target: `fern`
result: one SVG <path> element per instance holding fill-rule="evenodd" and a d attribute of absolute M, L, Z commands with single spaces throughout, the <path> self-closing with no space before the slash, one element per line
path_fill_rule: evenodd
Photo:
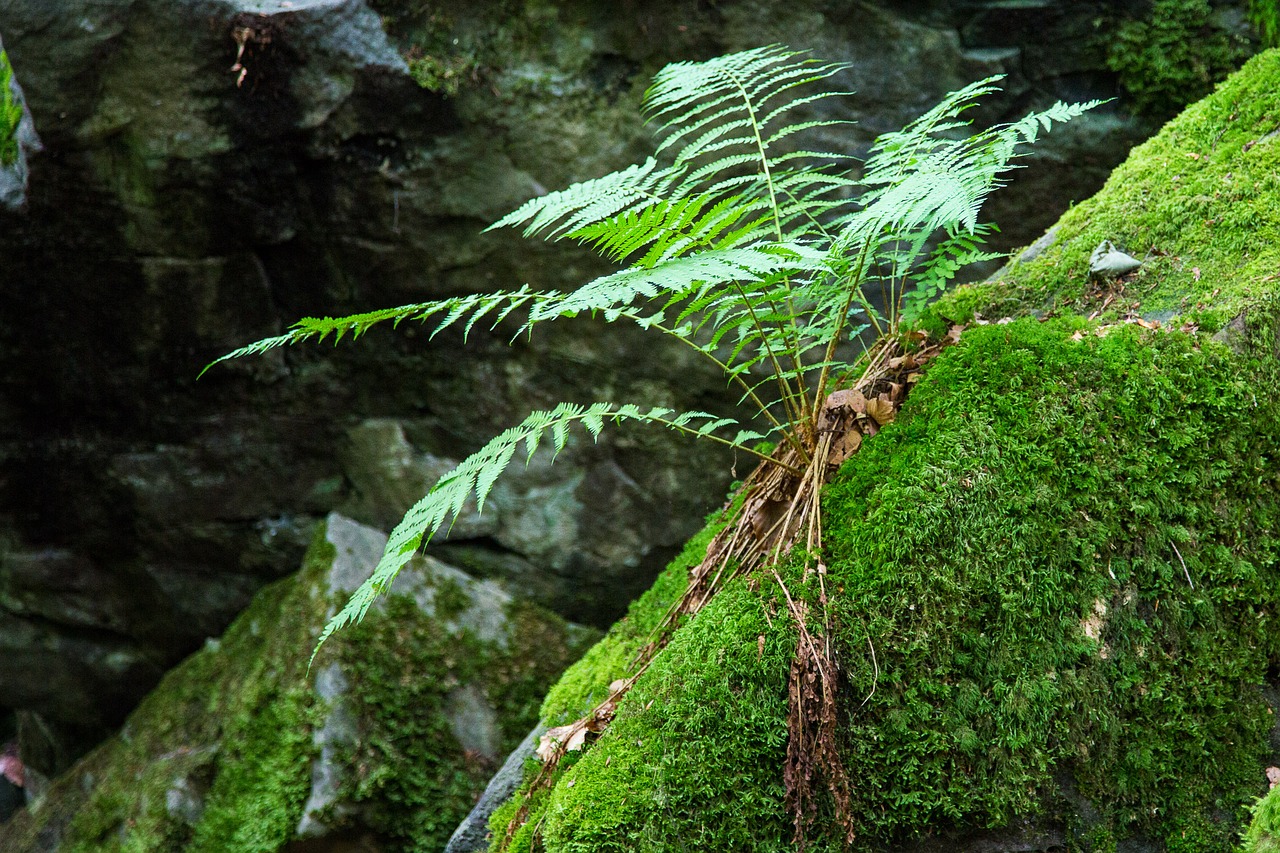
<path fill-rule="evenodd" d="M 362 620 L 379 595 L 388 590 L 395 577 L 423 545 L 430 541 L 451 519 L 456 519 L 473 498 L 479 513 L 497 478 L 521 449 L 527 465 L 549 434 L 553 453 L 557 454 L 565 448 L 571 425 L 582 425 L 593 439 L 599 437 L 606 422 L 618 423 L 631 420 L 662 426 L 729 445 L 761 457 L 760 453 L 744 444 L 764 439 L 766 435 L 740 427 L 731 440 L 716 434 L 726 426 L 739 426 L 735 420 L 700 412 L 678 413 L 660 406 L 643 410 L 635 406 L 598 403 L 586 407 L 564 402 L 550 411 L 535 411 L 519 425 L 502 432 L 444 476 L 407 513 L 390 534 L 385 550 L 371 576 L 356 590 L 343 608 L 326 624 L 311 658 L 334 632 L 347 625 Z"/>
<path fill-rule="evenodd" d="M 303 342 L 357 338 L 377 324 L 427 323 L 433 335 L 458 325 L 464 336 L 518 317 L 518 334 L 531 333 L 542 323 L 585 315 L 632 323 L 682 342 L 715 365 L 738 390 L 750 417 L 743 422 L 708 415 L 616 404 L 562 404 L 500 434 L 442 478 L 397 525 L 373 574 L 325 628 L 321 643 L 342 626 L 359 620 L 415 552 L 434 537 L 473 499 L 480 510 L 497 477 L 521 451 L 527 460 L 548 437 L 554 453 L 563 449 L 571 427 L 582 427 L 595 439 L 608 422 L 634 421 L 661 426 L 761 455 L 750 445 L 768 436 L 785 450 L 764 459 L 798 477 L 816 451 L 820 411 L 831 381 L 858 368 L 837 356 L 838 346 L 872 325 L 881 336 L 893 336 L 968 263 L 995 257 L 980 248 L 990 227 L 979 222 L 980 207 L 1026 143 L 1097 104 L 1057 105 L 1007 125 L 971 133 L 961 115 L 997 87 L 994 77 L 965 86 L 902 130 L 879 137 L 862 167 L 842 153 L 813 150 L 796 143 L 816 129 L 835 130 L 848 122 L 824 119 L 792 120 L 793 115 L 837 94 L 813 89 L 843 70 L 776 45 L 698 62 L 677 62 L 659 71 L 645 97 L 644 110 L 658 137 L 655 156 L 628 168 L 532 199 L 489 227 L 520 227 L 525 235 L 584 243 L 623 267 L 569 292 L 520 289 L 462 296 L 340 318 L 304 319 L 283 335 L 262 340 L 227 354 L 219 362 Z M 879 308 L 870 296 L 878 291 L 885 296 Z"/>

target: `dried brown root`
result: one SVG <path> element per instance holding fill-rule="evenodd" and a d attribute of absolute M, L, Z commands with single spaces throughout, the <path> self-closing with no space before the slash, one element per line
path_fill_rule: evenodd
<path fill-rule="evenodd" d="M 805 847 L 805 834 L 817 813 L 816 795 L 820 784 L 824 781 L 834 801 L 836 818 L 845 831 L 844 842 L 848 846 L 854 839 L 849 780 L 840 755 L 838 741 L 838 669 L 828 631 L 815 635 L 808 626 L 808 606 L 804 600 L 795 600 L 778 574 L 774 571 L 773 576 L 783 593 L 798 631 L 797 647 L 792 662 L 788 682 L 789 707 L 788 716 L 789 735 L 784 776 L 786 806 L 793 816 L 795 846 L 801 852 Z"/>

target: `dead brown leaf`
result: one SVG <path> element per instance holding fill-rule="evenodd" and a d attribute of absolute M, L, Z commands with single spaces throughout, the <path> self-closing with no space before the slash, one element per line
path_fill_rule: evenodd
<path fill-rule="evenodd" d="M 889 359 L 887 364 L 890 370 L 894 370 L 905 369 L 909 370 L 919 366 L 915 356 L 911 353 Z"/>
<path fill-rule="evenodd" d="M 845 432 L 832 442 L 827 462 L 833 465 L 840 465 L 859 450 L 862 440 L 862 435 L 857 429 L 851 428 Z"/>
<path fill-rule="evenodd" d="M 867 414 L 876 421 L 878 425 L 882 426 L 892 423 L 896 415 L 896 411 L 888 395 L 880 395 L 874 399 L 867 401 Z"/>
<path fill-rule="evenodd" d="M 829 394 L 824 404 L 824 408 L 829 410 L 848 409 L 858 413 L 866 413 L 867 400 L 860 390 L 853 389 L 842 389 Z"/>
<path fill-rule="evenodd" d="M 570 724 L 551 728 L 541 736 L 536 752 L 539 757 L 544 763 L 552 761 L 560 754 L 581 749 L 585 742 L 587 731 L 585 718 Z"/>

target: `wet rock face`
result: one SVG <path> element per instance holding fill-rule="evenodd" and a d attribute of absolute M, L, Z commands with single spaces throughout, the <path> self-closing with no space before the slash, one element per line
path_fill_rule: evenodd
<path fill-rule="evenodd" d="M 4 0 L 0 25 L 46 151 L 33 159 L 25 212 L 1 215 L 0 339 L 0 701 L 81 743 L 119 720 L 163 670 L 223 627 L 262 584 L 295 566 L 313 522 L 337 506 L 364 522 L 389 526 L 434 475 L 531 410 L 563 401 L 619 400 L 715 411 L 730 407 L 721 380 L 681 353 L 636 332 L 580 322 L 506 345 L 512 330 L 427 341 L 413 329 L 371 334 L 357 347 L 299 350 L 218 368 L 195 382 L 208 360 L 310 313 L 332 315 L 502 286 L 574 287 L 603 268 L 584 253 L 479 230 L 530 195 L 618 167 L 648 152 L 648 136 L 635 111 L 648 76 L 663 63 L 779 40 L 852 65 L 836 83 L 860 93 L 848 106 L 859 125 L 826 145 L 857 153 L 958 86 L 984 75 L 1008 72 L 1007 90 L 979 119 L 1002 119 L 1050 99 L 1113 95 L 1100 55 L 1080 33 L 1111 4 L 1019 4 L 1019 14 L 1050 25 L 1005 31 L 990 23 L 992 3 L 815 4 L 770 2 L 705 4 L 483 3 L 446 15 L 394 0 L 129 0 L 105 5 L 74 0 Z M 571 446 L 553 468 L 543 459 L 501 486 L 484 517 L 463 519 L 442 554 L 578 620 L 607 625 L 724 494 L 733 460 L 670 435 L 628 431 Z M 1010 243 L 1028 242 L 1070 199 L 1086 197 L 1146 128 L 1115 107 L 1052 137 L 993 211 Z"/>

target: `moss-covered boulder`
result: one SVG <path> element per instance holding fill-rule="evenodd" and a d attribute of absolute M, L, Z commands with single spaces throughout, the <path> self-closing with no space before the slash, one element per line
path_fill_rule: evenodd
<path fill-rule="evenodd" d="M 597 636 L 430 558 L 417 561 L 399 579 L 377 615 L 326 644 L 308 670 L 308 657 L 328 613 L 367 576 L 381 553 L 386 536 L 335 514 L 321 526 L 300 572 L 263 590 L 224 635 L 174 669 L 129 718 L 122 731 L 76 764 L 29 808 L 0 829 L 0 849 L 7 851 L 275 851 L 298 839 L 356 837 L 383 850 L 438 851 L 472 805 L 501 757 L 534 725 L 539 701 L 549 682 Z"/>
<path fill-rule="evenodd" d="M 828 618 L 841 670 L 839 749 L 847 775 L 852 849 L 864 851 L 1227 851 L 1236 847 L 1280 751 L 1274 702 L 1280 667 L 1280 414 L 1280 132 L 1280 50 L 1263 55 L 1133 153 L 1097 196 L 1068 213 L 1039 247 L 988 284 L 959 290 L 939 306 L 931 322 L 968 321 L 960 341 L 935 361 L 892 424 L 866 443 L 824 492 L 825 607 L 799 564 L 736 580 L 672 635 L 597 741 L 561 762 L 552 785 L 516 797 L 494 816 L 493 849 L 558 851 L 793 850 L 783 773 L 788 741 L 788 677 L 797 637 L 778 580 L 809 603 L 811 619 Z M 542 708 L 552 726 L 580 717 L 602 699 L 679 595 L 707 540 L 696 540 L 620 623 L 551 690 Z M 1139 270 L 1119 279 L 1092 280 L 1089 255 L 1105 239 L 1146 260 Z M 844 848 L 832 801 L 809 814 L 808 850 Z M 1258 808 L 1251 849 L 1268 849 L 1266 824 L 1275 795 Z"/>
<path fill-rule="evenodd" d="M 1269 794 L 1258 802 L 1254 809 L 1253 818 L 1245 835 L 1245 843 L 1241 853 L 1277 853 L 1280 849 L 1280 780 L 1273 784 Z"/>
<path fill-rule="evenodd" d="M 0 215 L 0 411 L 0 704 L 38 722 L 50 744 L 26 762 L 52 775 L 113 730 L 167 669 L 224 629 L 261 586 L 295 569 L 311 525 L 333 510 L 375 527 L 394 522 L 421 495 L 412 488 L 529 413 L 564 401 L 625 400 L 719 413 L 734 404 L 720 376 L 674 342 L 589 321 L 549 325 L 534 338 L 493 335 L 368 334 L 358 347 L 300 349 L 199 374 L 211 359 L 308 316 L 332 316 L 497 288 L 574 289 L 604 270 L 582 247 L 526 241 L 515 229 L 483 232 L 486 225 L 534 195 L 641 161 L 653 147 L 638 106 L 652 74 L 665 64 L 780 42 L 850 66 L 832 86 L 858 93 L 821 117 L 853 121 L 822 146 L 855 154 L 972 79 L 1006 72 L 1005 92 L 984 107 L 987 118 L 1062 98 L 1108 97 L 1118 89 L 1101 35 L 1132 16 L 1147 17 L 1146 2 L 963 0 L 833 3 L 828 0 L 476 0 L 4 0 L 0 28 L 48 152 L 33 159 L 26 215 Z M 654 578 L 729 484 L 729 458 L 664 431 L 633 431 L 569 446 L 556 464 L 501 480 L 481 528 L 459 524 L 440 559 L 492 577 L 572 620 L 608 626 Z M 1095 190 L 1132 145 L 1156 129 L 1115 101 L 1044 138 L 998 203 L 1004 240 L 1039 233 L 1068 203 Z M 1207 39 L 1187 21 L 1160 45 Z M 1148 64 L 1175 71 L 1160 50 L 1143 54 Z M 1214 0 L 1219 13 L 1243 9 L 1246 0 Z M 83 589 L 101 594 L 85 609 Z"/>

